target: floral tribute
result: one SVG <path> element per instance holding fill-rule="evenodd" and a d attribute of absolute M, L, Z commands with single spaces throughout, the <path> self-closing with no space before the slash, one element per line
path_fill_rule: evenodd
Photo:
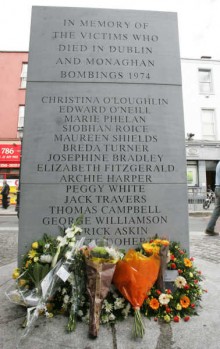
<path fill-rule="evenodd" d="M 116 264 L 120 258 L 120 253 L 113 248 L 107 247 L 109 246 L 95 246 L 92 248 L 84 249 L 86 268 L 87 281 L 86 285 L 90 303 L 89 331 L 89 335 L 93 338 L 97 337 L 98 333 L 101 313 L 102 305 L 109 291 L 115 270 Z"/>
<path fill-rule="evenodd" d="M 183 321 L 188 321 L 192 315 L 197 315 L 197 309 L 201 300 L 202 293 L 206 291 L 201 288 L 200 283 L 203 279 L 200 271 L 193 264 L 193 258 L 188 258 L 186 252 L 181 248 L 179 244 L 175 242 L 171 242 L 169 245 L 169 251 L 167 261 L 167 270 L 176 270 L 178 274 L 174 281 L 171 289 L 167 288 L 162 292 L 155 284 L 147 295 L 142 310 L 147 317 L 152 317 L 156 320 L 161 319 L 167 322 L 173 321 L 178 323 L 182 317 Z M 145 244 L 143 244 L 142 249 L 143 253 L 149 253 L 149 250 L 146 252 Z M 156 243 L 153 240 L 153 245 Z"/>
<path fill-rule="evenodd" d="M 144 337 L 144 327 L 141 315 L 156 320 L 161 320 L 168 323 L 171 321 L 178 322 L 182 319 L 187 322 L 191 316 L 196 315 L 204 291 L 201 286 L 202 277 L 201 273 L 194 265 L 193 258 L 188 257 L 186 251 L 180 248 L 179 243 L 157 238 L 147 241 L 135 250 L 131 249 L 125 255 L 120 251 L 103 243 L 97 245 L 94 241 L 87 246 L 83 245 L 86 238 L 76 239 L 82 232 L 78 220 L 70 228 L 66 229 L 57 238 L 44 235 L 42 239 L 33 242 L 30 249 L 23 258 L 21 269 L 16 268 L 13 273 L 15 284 L 8 290 L 6 294 L 10 301 L 27 307 L 26 329 L 24 333 L 24 338 L 40 314 L 44 313 L 48 318 L 58 314 L 66 314 L 70 316 L 67 325 L 67 331 L 75 331 L 78 320 L 89 324 L 89 335 L 96 339 L 98 334 L 99 324 L 114 323 L 118 320 L 126 319 L 129 314 L 134 315 L 134 326 L 133 331 L 134 337 Z M 165 273 L 170 272 L 176 274 L 172 282 L 166 283 Z"/>
<path fill-rule="evenodd" d="M 160 261 L 158 255 L 153 254 L 149 257 L 144 256 L 143 254 L 132 249 L 130 249 L 126 254 L 123 260 L 122 260 L 117 263 L 116 270 L 114 276 L 113 282 L 122 295 L 129 301 L 132 306 L 134 310 L 134 315 L 135 319 L 133 329 L 133 337 L 143 337 L 144 333 L 144 326 L 140 314 L 140 309 L 146 297 L 147 292 L 151 289 L 157 279 L 160 266 Z"/>

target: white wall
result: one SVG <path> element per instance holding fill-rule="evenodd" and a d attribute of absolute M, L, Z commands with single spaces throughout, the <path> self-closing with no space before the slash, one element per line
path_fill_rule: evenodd
<path fill-rule="evenodd" d="M 185 134 L 190 133 L 195 133 L 194 139 L 201 140 L 202 136 L 201 108 L 215 109 L 216 138 L 218 142 L 220 139 L 220 61 L 216 61 L 208 59 L 185 59 L 181 59 L 182 77 L 183 99 L 184 112 L 185 128 Z M 213 94 L 201 94 L 199 91 L 199 79 L 198 70 L 199 68 L 208 69 L 212 69 L 213 87 Z"/>

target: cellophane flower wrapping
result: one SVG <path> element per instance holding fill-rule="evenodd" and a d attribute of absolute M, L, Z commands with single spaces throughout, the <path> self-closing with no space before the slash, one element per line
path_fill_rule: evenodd
<path fill-rule="evenodd" d="M 164 281 L 165 272 L 167 268 L 167 261 L 169 249 L 169 245 L 162 245 L 160 248 L 159 256 L 160 258 L 160 269 L 158 275 L 158 277 L 156 283 L 157 287 L 161 292 L 165 292 L 165 279 Z"/>
<path fill-rule="evenodd" d="M 88 251 L 86 259 L 87 290 L 89 297 L 90 303 L 89 326 L 89 336 L 93 338 L 97 338 L 98 334 L 100 322 L 100 316 L 103 302 L 107 295 L 109 291 L 115 269 L 116 264 L 119 258 L 119 254 L 112 248 L 101 246 L 96 246 Z"/>
<path fill-rule="evenodd" d="M 37 305 L 41 296 L 41 288 L 36 288 L 30 289 L 26 287 L 26 285 L 25 281 L 27 277 L 28 271 L 26 271 L 20 275 L 9 289 L 5 293 L 8 299 L 13 303 L 28 307 L 33 307 Z"/>
<path fill-rule="evenodd" d="M 132 249 L 130 249 L 125 256 L 123 260 L 118 261 L 114 275 L 113 282 L 122 295 L 130 302 L 135 312 L 135 319 L 134 323 L 133 332 L 134 337 L 143 337 L 144 333 L 144 326 L 142 320 L 141 321 L 140 309 L 146 297 L 147 293 L 151 288 L 157 279 L 160 266 L 160 259 L 158 255 L 152 255 L 148 257 Z"/>
<path fill-rule="evenodd" d="M 152 239 L 148 242 L 142 244 L 142 248 L 148 257 L 149 256 L 154 255 L 158 255 L 160 259 L 160 267 L 157 280 L 156 285 L 159 290 L 163 292 L 165 291 L 165 283 L 164 279 L 165 271 L 167 268 L 168 257 L 169 249 L 169 240 L 162 238 L 162 239 L 155 237 L 156 238 Z"/>

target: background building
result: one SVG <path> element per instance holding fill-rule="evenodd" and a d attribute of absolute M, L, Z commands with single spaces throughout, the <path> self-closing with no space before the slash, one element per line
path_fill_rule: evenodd
<path fill-rule="evenodd" d="M 187 178 L 189 187 L 199 188 L 202 191 L 206 191 L 210 187 L 214 190 L 215 180 L 215 168 L 217 163 L 220 159 L 220 75 L 220 61 L 212 60 L 211 57 L 204 56 L 199 59 L 181 59 L 183 92 L 183 99 L 186 139 Z"/>
<path fill-rule="evenodd" d="M 27 70 L 28 54 L 27 52 L 0 52 L 0 106 L 1 104 L 0 113 L 0 188 L 2 185 L 3 179 L 6 179 L 11 189 L 10 191 L 11 203 L 14 204 L 16 200 L 16 192 L 18 184 L 20 163 L 21 137 L 23 128 L 25 101 L 25 94 Z"/>

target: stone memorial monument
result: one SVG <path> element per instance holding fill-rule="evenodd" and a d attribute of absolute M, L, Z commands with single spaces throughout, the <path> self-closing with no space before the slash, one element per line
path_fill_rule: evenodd
<path fill-rule="evenodd" d="M 19 256 L 27 251 L 32 241 L 41 237 L 43 233 L 59 235 L 59 227 L 69 227 L 76 218 L 83 214 L 83 233 L 88 241 L 104 238 L 114 245 L 127 248 L 135 246 L 156 234 L 181 242 L 182 246 L 188 249 L 188 218 L 184 130 L 180 62 L 176 13 L 78 8 L 33 7 L 32 18 L 22 158 L 21 185 L 21 204 L 19 228 Z"/>

